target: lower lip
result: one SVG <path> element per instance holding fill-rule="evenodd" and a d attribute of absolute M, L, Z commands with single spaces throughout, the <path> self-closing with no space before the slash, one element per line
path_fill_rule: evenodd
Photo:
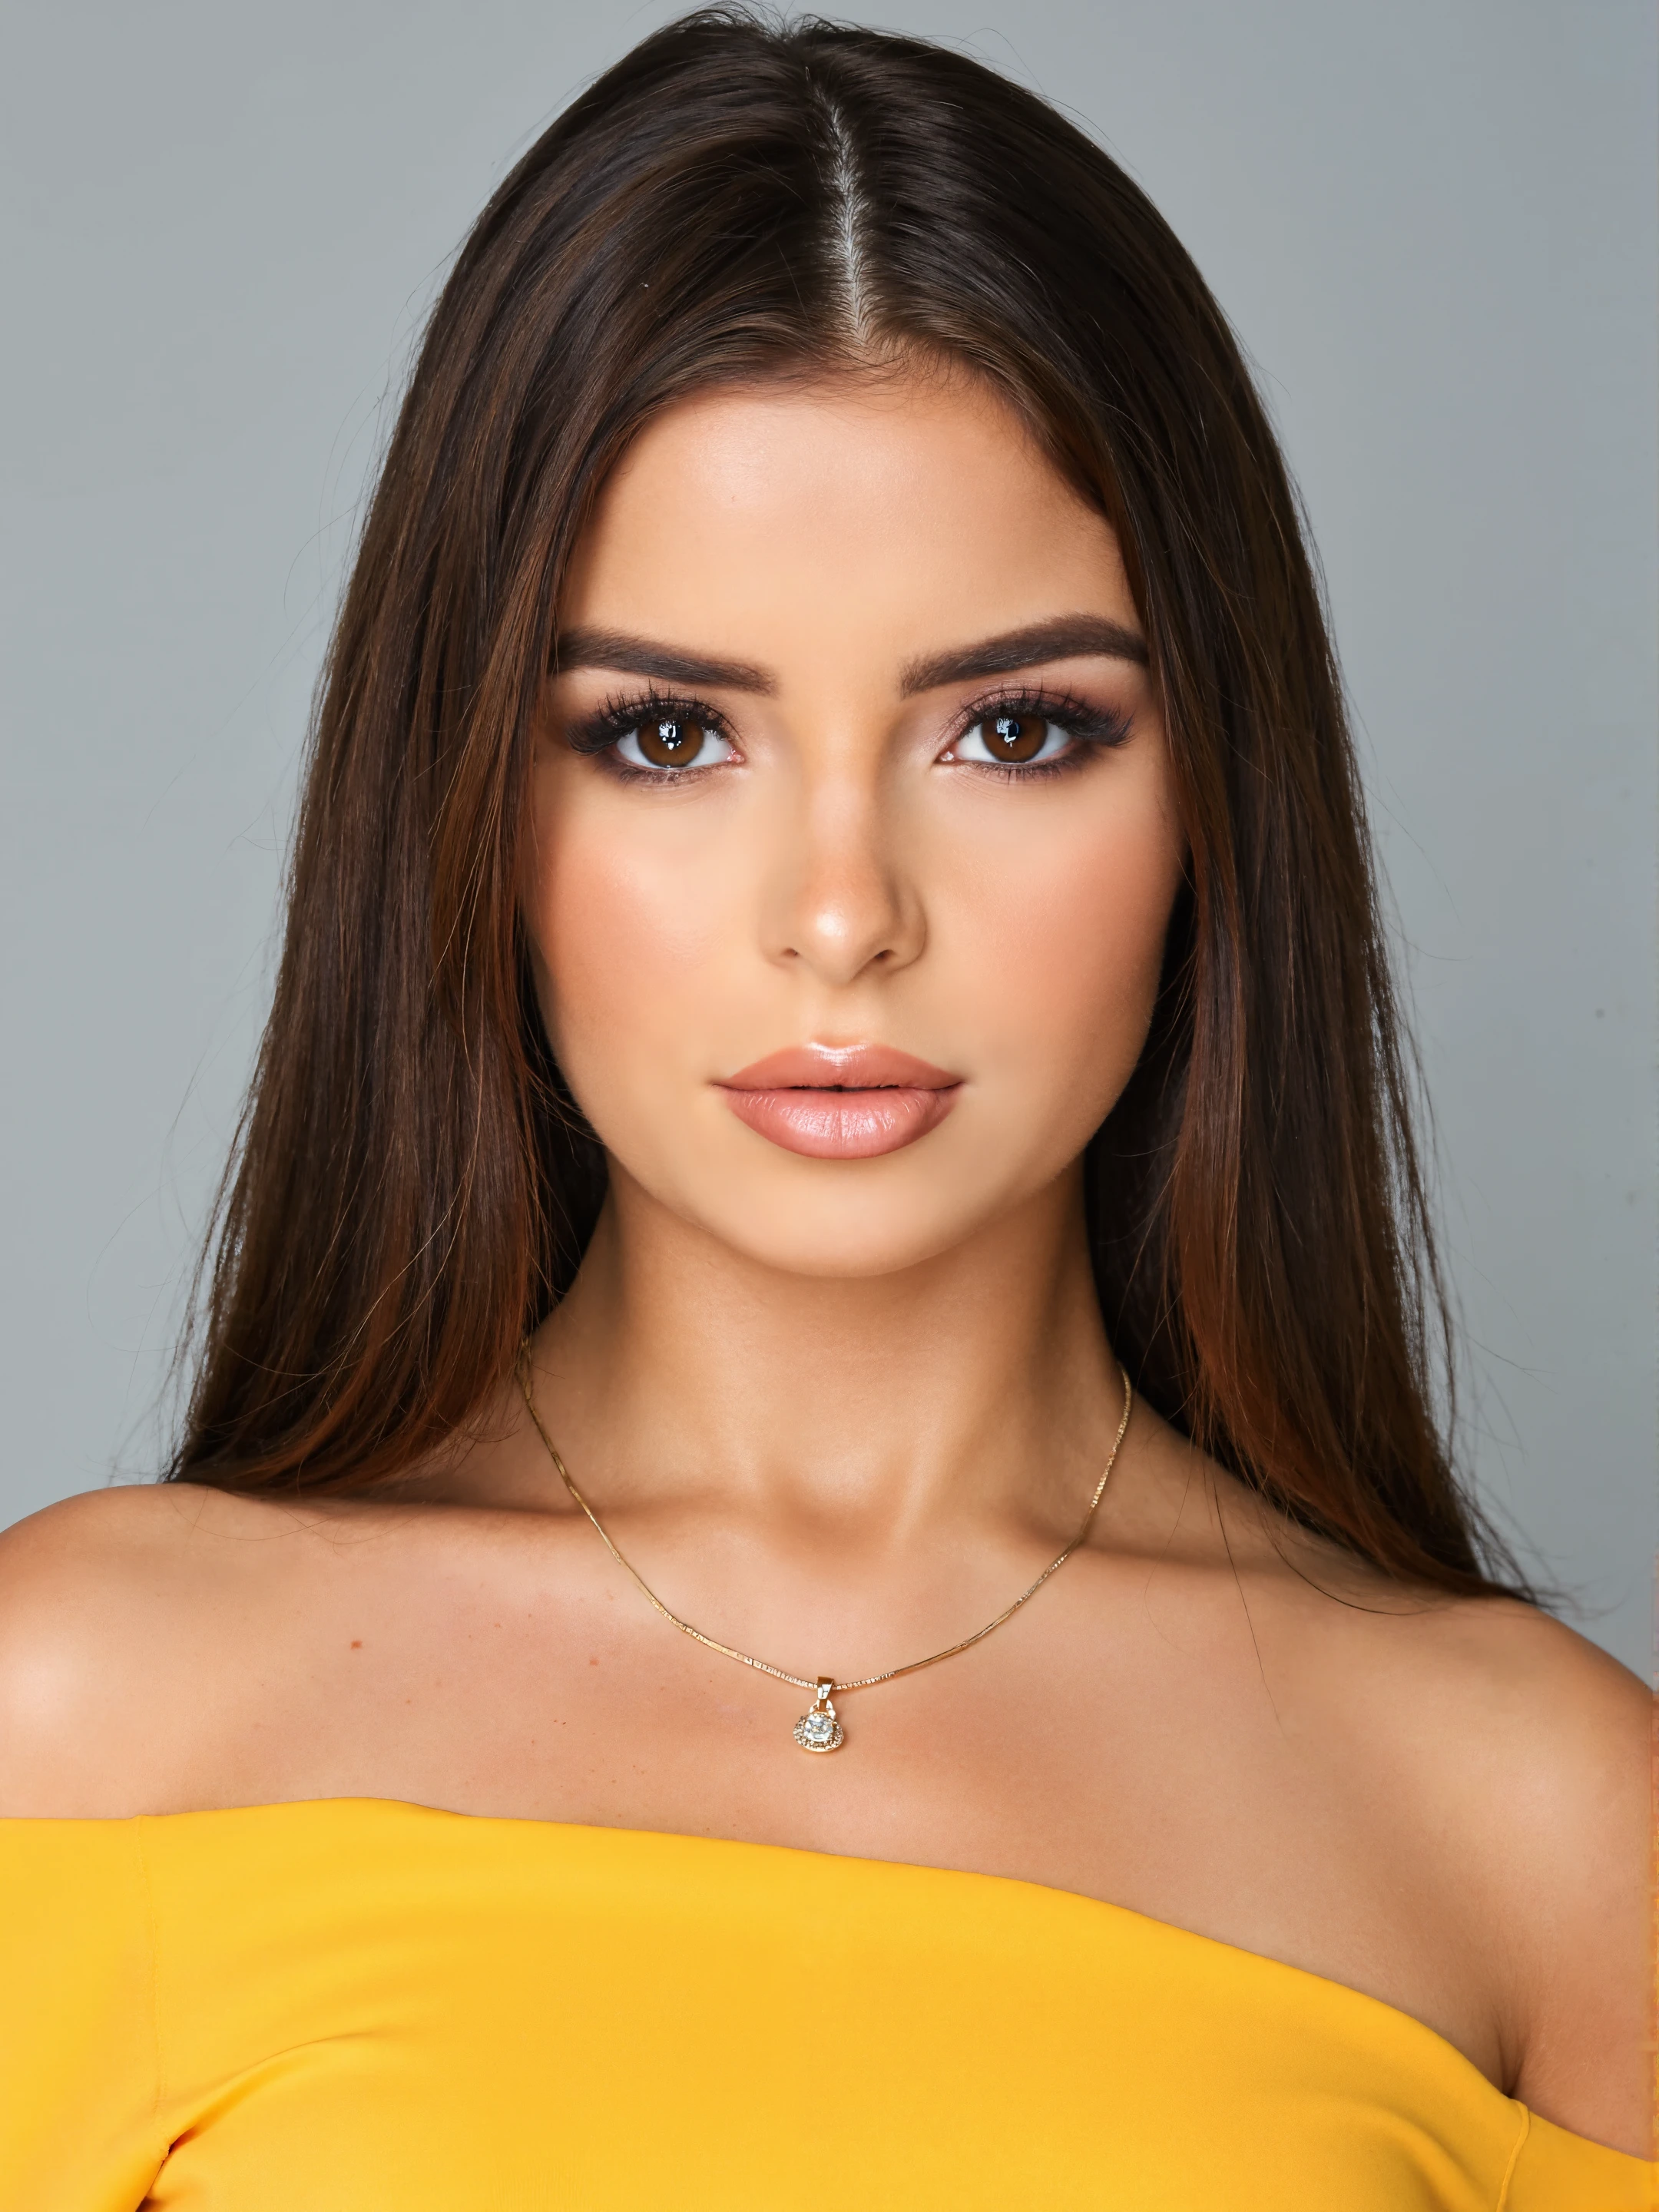
<path fill-rule="evenodd" d="M 781 1147 L 811 1158 L 854 1159 L 878 1157 L 905 1147 L 942 1123 L 954 1104 L 960 1085 L 939 1089 L 900 1086 L 857 1090 L 808 1089 L 724 1090 L 728 1105 L 747 1126 Z"/>

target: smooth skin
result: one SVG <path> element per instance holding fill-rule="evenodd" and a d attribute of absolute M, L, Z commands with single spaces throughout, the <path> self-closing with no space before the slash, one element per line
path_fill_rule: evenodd
<path fill-rule="evenodd" d="M 1082 1239 L 1079 1156 L 1142 1048 L 1183 854 L 1158 710 L 1117 544 L 998 398 L 916 363 L 899 374 L 726 391 L 683 402 L 644 432 L 605 492 L 569 580 L 536 766 L 523 902 L 550 1035 L 611 1159 L 611 1194 L 575 1288 L 533 1346 L 543 1418 L 617 1540 L 669 1604 L 712 1634 L 804 1675 L 874 1673 L 960 1638 L 1003 1607 L 1074 1533 L 1122 1407 Z M 960 1658 L 841 1703 L 847 1748 L 814 1759 L 789 1740 L 806 1697 L 697 1647 L 652 1612 L 572 1507 L 510 1389 L 467 1449 L 380 1499 L 300 1508 L 185 1486 L 102 1492 L 48 1509 L 0 1540 L 0 1814 L 100 1817 L 343 1796 L 774 1843 L 1018 1876 L 1108 1899 L 1357 1987 L 1420 2019 L 1547 2118 L 1625 2151 L 1649 2153 L 1647 1692 L 1575 1633 L 1524 1607 L 1401 1590 L 1291 1529 L 1139 1404 L 1090 1542 L 1013 1621 Z M 757 1057 L 811 1042 L 894 1046 L 962 1078 L 952 1111 L 917 1142 L 874 1159 L 804 1158 L 741 1123 L 719 1085 Z M 707 729 L 691 767 L 650 769 L 636 740 L 580 751 L 609 710 Z M 1010 698 L 1054 725 L 1032 769 L 988 764 L 985 717 Z M 1065 621 L 1073 635 L 978 654 L 977 675 L 947 672 L 969 650 Z"/>

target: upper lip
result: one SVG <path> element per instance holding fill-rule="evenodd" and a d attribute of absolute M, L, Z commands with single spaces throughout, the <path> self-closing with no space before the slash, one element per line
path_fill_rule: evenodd
<path fill-rule="evenodd" d="M 914 1055 L 888 1046 L 871 1043 L 842 1047 L 811 1043 L 777 1050 L 720 1080 L 720 1087 L 739 1091 L 799 1088 L 854 1090 L 898 1087 L 937 1091 L 956 1087 L 962 1079 Z"/>

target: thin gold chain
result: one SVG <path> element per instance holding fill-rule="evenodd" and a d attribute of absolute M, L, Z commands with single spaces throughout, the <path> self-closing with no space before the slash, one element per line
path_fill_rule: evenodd
<path fill-rule="evenodd" d="M 769 1676 L 807 1692 L 817 1691 L 820 1680 L 801 1677 L 743 1652 L 702 1632 L 665 1605 L 616 1546 L 571 1477 L 539 1416 L 532 1391 L 528 1340 L 521 1347 L 516 1371 L 529 1416 L 568 1493 L 592 1526 L 613 1559 L 624 1569 L 655 1610 L 676 1628 L 706 1648 Z M 832 1694 L 842 1694 L 894 1680 L 957 1656 L 988 1637 L 1027 1603 L 1085 1540 L 1109 1478 L 1129 1422 L 1133 1402 L 1132 1387 L 1126 1370 L 1119 1367 L 1125 1395 L 1122 1414 L 1105 1465 L 1078 1533 L 1030 1586 L 996 1617 L 968 1637 L 930 1656 L 872 1676 L 830 1684 Z"/>

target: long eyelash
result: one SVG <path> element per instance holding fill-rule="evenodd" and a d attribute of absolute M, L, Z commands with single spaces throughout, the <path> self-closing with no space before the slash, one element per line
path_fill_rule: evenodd
<path fill-rule="evenodd" d="M 1132 732 L 1132 717 L 1122 710 L 1103 709 L 1069 691 L 1036 686 L 1006 690 L 971 703 L 959 712 L 954 744 L 978 723 L 999 714 L 1039 714 L 1066 732 L 1084 748 L 1050 762 L 1024 765 L 989 763 L 969 763 L 981 775 L 992 775 L 1007 781 L 1028 781 L 1035 778 L 1074 772 L 1088 765 L 1094 753 L 1121 744 Z"/>
<path fill-rule="evenodd" d="M 959 712 L 953 744 L 975 724 L 998 713 L 1041 714 L 1087 748 L 1051 762 L 1031 764 L 973 763 L 981 771 L 1012 781 L 1066 773 L 1087 764 L 1092 752 L 1121 744 L 1132 732 L 1131 716 L 1119 710 L 1103 709 L 1067 690 L 1021 685 L 974 702 Z M 566 727 L 565 742 L 583 756 L 602 756 L 647 718 L 656 715 L 694 720 L 735 743 L 723 714 L 690 696 L 665 693 L 653 685 L 642 691 L 609 696 L 593 714 Z M 605 765 L 623 779 L 660 781 L 660 775 L 613 758 Z M 694 769 L 678 772 L 680 776 L 696 774 Z"/>
<path fill-rule="evenodd" d="M 653 686 L 642 692 L 611 696 L 592 714 L 566 727 L 564 740 L 574 751 L 586 756 L 601 755 L 644 720 L 653 717 L 674 718 L 695 721 L 733 743 L 726 719 L 715 709 L 691 697 L 660 692 Z M 650 771 L 640 770 L 623 762 L 609 763 L 620 775 L 655 779 Z M 681 776 L 696 773 L 693 769 L 668 772 Z"/>

